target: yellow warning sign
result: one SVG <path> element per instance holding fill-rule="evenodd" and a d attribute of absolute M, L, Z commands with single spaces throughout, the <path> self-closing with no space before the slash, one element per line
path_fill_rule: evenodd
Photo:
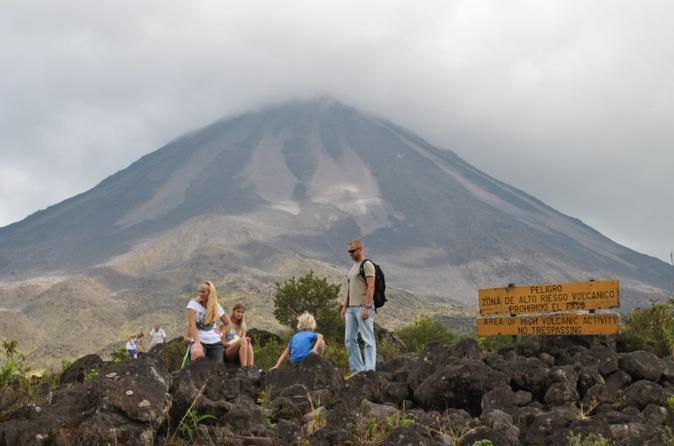
<path fill-rule="evenodd" d="M 597 281 L 531 285 L 516 287 L 485 289 L 478 290 L 479 308 L 481 314 L 530 314 L 605 308 L 620 307 L 619 280 L 609 280 L 607 281 Z"/>
<path fill-rule="evenodd" d="M 489 317 L 477 319 L 477 334 L 481 336 L 510 335 L 537 336 L 544 335 L 611 335 L 619 333 L 619 315 L 612 313 L 598 314 L 561 313 L 553 315 L 507 317 Z"/>

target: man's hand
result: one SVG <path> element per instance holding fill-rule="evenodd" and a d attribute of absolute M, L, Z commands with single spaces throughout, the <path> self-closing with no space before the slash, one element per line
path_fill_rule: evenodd
<path fill-rule="evenodd" d="M 367 320 L 369 317 L 369 309 L 364 307 L 362 311 L 362 318 L 363 320 Z"/>
<path fill-rule="evenodd" d="M 344 306 L 342 306 L 340 310 L 340 318 L 343 320 L 345 320 L 346 311 L 346 307 Z"/>

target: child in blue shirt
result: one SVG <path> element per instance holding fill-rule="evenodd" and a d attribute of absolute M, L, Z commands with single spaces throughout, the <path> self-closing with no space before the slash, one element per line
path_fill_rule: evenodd
<path fill-rule="evenodd" d="M 291 339 L 287 347 L 278 359 L 276 364 L 272 368 L 272 370 L 278 368 L 289 356 L 292 363 L 296 364 L 302 361 L 311 353 L 315 353 L 321 355 L 325 347 L 325 343 L 322 335 L 313 331 L 316 329 L 316 322 L 313 316 L 307 312 L 305 312 L 298 317 L 298 322 L 297 329 L 299 330 Z"/>

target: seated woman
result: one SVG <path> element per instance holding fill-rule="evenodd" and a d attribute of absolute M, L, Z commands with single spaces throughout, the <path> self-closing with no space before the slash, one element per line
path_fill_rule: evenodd
<path fill-rule="evenodd" d="M 187 338 L 192 343 L 191 348 L 191 360 L 194 360 L 205 355 L 208 359 L 216 361 L 223 362 L 224 354 L 224 349 L 220 339 L 220 335 L 216 330 L 216 320 L 220 319 L 222 323 L 227 325 L 232 323 L 218 302 L 217 292 L 214 283 L 207 281 L 200 284 L 198 290 L 198 296 L 190 301 L 187 306 L 188 333 Z"/>
<path fill-rule="evenodd" d="M 289 356 L 291 362 L 294 364 L 301 362 L 311 353 L 322 355 L 325 345 L 325 343 L 322 335 L 313 331 L 316 329 L 316 320 L 309 312 L 305 312 L 298 317 L 298 322 L 297 329 L 299 330 L 291 339 L 287 347 L 278 359 L 276 364 L 272 368 L 272 370 L 278 368 Z"/>
<path fill-rule="evenodd" d="M 245 311 L 245 307 L 242 303 L 238 303 L 233 306 L 230 317 L 231 323 L 221 328 L 222 343 L 225 348 L 225 356 L 226 362 L 234 362 L 237 358 L 241 367 L 253 366 L 254 360 L 254 354 L 251 341 L 247 336 L 247 326 L 244 320 Z"/>

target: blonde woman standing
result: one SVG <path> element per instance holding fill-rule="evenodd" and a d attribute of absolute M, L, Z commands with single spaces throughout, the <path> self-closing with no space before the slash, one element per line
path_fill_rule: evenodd
<path fill-rule="evenodd" d="M 216 321 L 219 319 L 222 323 L 227 325 L 232 323 L 218 302 L 217 292 L 214 284 L 209 280 L 200 284 L 198 288 L 198 296 L 190 301 L 187 306 L 188 338 L 192 343 L 191 348 L 191 359 L 193 360 L 205 356 L 211 360 L 223 362 L 224 354 L 224 348 L 221 342 L 219 333 L 216 330 Z"/>
<path fill-rule="evenodd" d="M 231 324 L 223 328 L 222 333 L 222 343 L 225 348 L 225 357 L 228 362 L 234 361 L 238 356 L 240 367 L 252 366 L 254 362 L 254 354 L 250 338 L 247 337 L 247 327 L 244 320 L 245 310 L 245 306 L 241 303 L 236 303 L 233 308 L 230 316 Z"/>

